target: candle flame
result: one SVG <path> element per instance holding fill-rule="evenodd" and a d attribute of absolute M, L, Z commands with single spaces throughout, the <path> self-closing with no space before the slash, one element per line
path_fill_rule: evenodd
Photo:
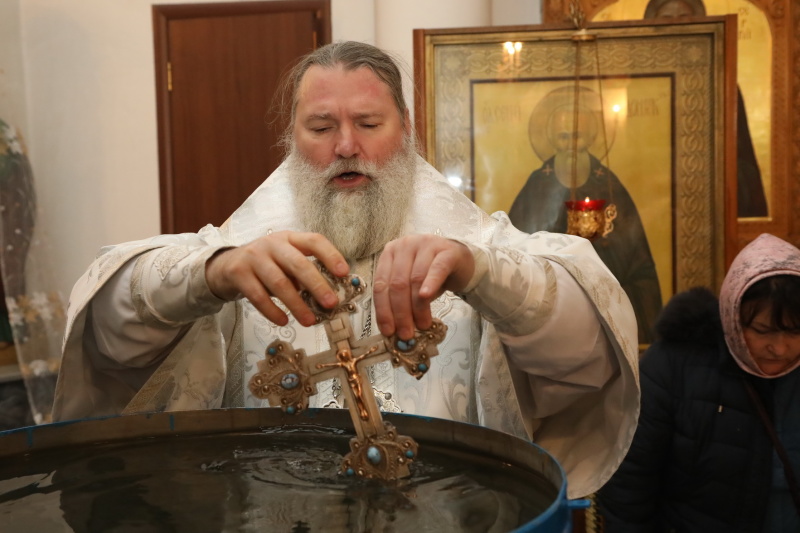
<path fill-rule="evenodd" d="M 587 203 L 590 202 L 590 198 L 587 196 L 585 199 L 586 204 Z"/>

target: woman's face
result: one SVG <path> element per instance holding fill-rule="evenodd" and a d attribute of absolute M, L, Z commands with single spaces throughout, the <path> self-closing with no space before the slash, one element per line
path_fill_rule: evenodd
<path fill-rule="evenodd" d="M 769 375 L 775 375 L 779 374 L 791 366 L 800 358 L 800 331 L 786 331 L 776 329 L 771 323 L 770 310 L 766 308 L 761 310 L 754 318 L 751 323 L 743 328 L 745 340 L 751 355 L 762 372 Z"/>

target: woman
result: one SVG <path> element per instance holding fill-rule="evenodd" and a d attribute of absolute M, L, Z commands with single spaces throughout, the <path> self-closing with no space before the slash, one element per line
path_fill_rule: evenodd
<path fill-rule="evenodd" d="M 800 507 L 796 506 L 786 477 L 800 470 L 800 371 L 795 371 L 800 364 L 800 250 L 775 236 L 763 234 L 743 249 L 735 259 L 723 283 L 719 300 L 707 289 L 694 289 L 675 296 L 666 306 L 656 325 L 658 339 L 643 356 L 640 368 L 642 391 L 640 422 L 630 451 L 614 477 L 597 494 L 598 507 L 607 531 L 648 531 L 759 532 L 800 531 Z M 789 473 L 785 470 L 774 441 L 786 451 Z M 771 438 L 767 426 L 774 428 L 775 439 Z M 761 417 L 756 400 L 764 407 Z"/>

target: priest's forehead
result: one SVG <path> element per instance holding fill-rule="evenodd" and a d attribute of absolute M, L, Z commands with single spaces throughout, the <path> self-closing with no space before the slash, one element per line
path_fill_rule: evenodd
<path fill-rule="evenodd" d="M 305 73 L 298 90 L 295 126 L 302 124 L 309 125 L 311 120 L 326 121 L 339 121 L 348 118 L 359 123 L 371 123 L 389 120 L 402 125 L 402 118 L 393 102 L 388 86 L 375 76 L 373 72 L 365 67 L 354 70 L 347 70 L 340 66 L 330 69 L 319 66 L 313 66 Z"/>
<path fill-rule="evenodd" d="M 291 117 L 290 124 L 294 123 L 299 93 L 298 89 L 308 69 L 314 66 L 331 69 L 341 67 L 348 71 L 363 68 L 369 68 L 388 88 L 403 122 L 406 115 L 406 106 L 402 86 L 402 76 L 397 64 L 386 52 L 374 46 L 364 43 L 352 41 L 345 41 L 324 46 L 303 57 L 290 74 L 292 100 L 291 105 Z"/>

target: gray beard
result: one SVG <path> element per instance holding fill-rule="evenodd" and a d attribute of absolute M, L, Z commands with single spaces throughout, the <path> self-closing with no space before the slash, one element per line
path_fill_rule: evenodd
<path fill-rule="evenodd" d="M 406 136 L 403 145 L 386 163 L 380 165 L 355 159 L 341 159 L 322 169 L 315 166 L 292 146 L 286 162 L 299 216 L 306 230 L 324 235 L 349 262 L 376 254 L 390 241 L 401 235 L 414 190 L 416 155 L 410 136 Z M 367 185 L 351 190 L 339 190 L 329 184 L 331 178 L 345 172 L 354 172 L 370 176 L 371 180 Z"/>

